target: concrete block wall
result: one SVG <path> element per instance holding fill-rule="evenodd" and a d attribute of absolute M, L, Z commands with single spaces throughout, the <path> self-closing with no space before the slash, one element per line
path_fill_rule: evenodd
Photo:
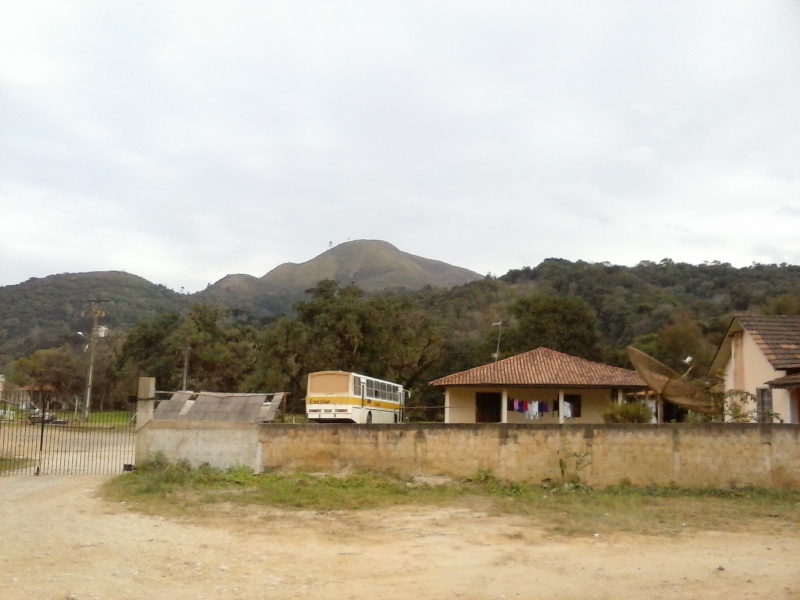
<path fill-rule="evenodd" d="M 280 424 L 253 424 L 214 422 L 151 421 L 137 433 L 137 445 L 147 449 L 144 455 L 137 454 L 137 462 L 161 451 L 170 461 L 186 460 L 195 467 L 205 463 L 218 468 L 244 466 L 256 472 L 281 470 L 333 472 L 367 470 L 404 476 L 425 475 L 447 475 L 463 479 L 485 470 L 502 479 L 537 484 L 546 481 L 577 480 L 589 486 L 602 487 L 624 483 L 640 486 L 721 487 L 746 486 L 800 489 L 800 426 L 781 424 L 549 425 L 506 424 L 408 424 L 404 425 Z"/>
<path fill-rule="evenodd" d="M 489 471 L 499 478 L 538 484 L 545 480 L 578 479 L 586 485 L 601 487 L 618 484 L 694 487 L 752 486 L 800 489 L 800 428 L 796 425 L 768 424 L 570 425 L 437 424 L 403 425 L 273 425 L 261 425 L 262 470 L 310 470 L 317 471 L 369 470 L 402 475 L 448 475 L 456 477 L 471 477 L 481 470 Z"/>
<path fill-rule="evenodd" d="M 137 435 L 145 436 L 147 451 L 145 460 L 160 452 L 170 461 L 175 462 L 185 460 L 195 468 L 205 463 L 216 468 L 245 467 L 259 473 L 263 462 L 260 455 L 262 446 L 259 440 L 259 424 L 198 421 L 164 421 L 152 420 Z"/>

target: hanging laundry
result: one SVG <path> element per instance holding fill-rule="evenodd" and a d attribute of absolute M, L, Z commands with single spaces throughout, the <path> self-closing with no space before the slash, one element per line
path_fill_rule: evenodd
<path fill-rule="evenodd" d="M 571 419 L 572 417 L 572 406 L 570 401 L 564 401 L 563 406 L 564 404 L 564 412 L 563 417 L 566 419 Z"/>
<path fill-rule="evenodd" d="M 539 418 L 539 401 L 533 401 L 528 403 L 528 408 L 526 412 L 526 418 L 528 419 L 535 420 Z"/>

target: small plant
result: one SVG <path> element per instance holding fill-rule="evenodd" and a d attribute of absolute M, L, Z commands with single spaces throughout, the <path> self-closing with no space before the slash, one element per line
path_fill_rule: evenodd
<path fill-rule="evenodd" d="M 754 422 L 771 423 L 776 421 L 780 423 L 784 422 L 780 415 L 769 407 L 759 406 L 758 398 L 753 394 L 747 391 L 735 389 L 727 391 L 722 398 L 722 412 L 724 422 L 731 422 L 735 423 L 740 422 Z"/>
<path fill-rule="evenodd" d="M 562 448 L 559 453 L 565 452 L 563 457 L 559 458 L 559 469 L 561 476 L 561 488 L 586 487 L 581 483 L 580 471 L 591 464 L 591 455 L 587 452 L 573 452 L 568 454 Z"/>

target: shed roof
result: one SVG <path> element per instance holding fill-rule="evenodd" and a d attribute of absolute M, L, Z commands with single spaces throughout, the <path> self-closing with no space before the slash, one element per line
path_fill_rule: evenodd
<path fill-rule="evenodd" d="M 480 386 L 491 385 L 495 386 L 542 387 L 589 387 L 612 388 L 647 389 L 647 385 L 637 372 L 591 361 L 541 347 L 518 355 L 447 376 L 430 382 L 434 387 L 457 386 Z"/>
<path fill-rule="evenodd" d="M 774 388 L 789 388 L 800 387 L 800 372 L 795 374 L 791 374 L 766 382 L 770 386 Z"/>
<path fill-rule="evenodd" d="M 168 400 L 161 401 L 155 409 L 153 420 L 216 421 L 239 422 L 268 422 L 273 421 L 285 393 L 229 393 L 178 391 Z"/>

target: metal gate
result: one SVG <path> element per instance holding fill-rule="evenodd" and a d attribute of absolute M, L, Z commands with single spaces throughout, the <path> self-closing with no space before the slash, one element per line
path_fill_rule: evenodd
<path fill-rule="evenodd" d="M 79 474 L 118 474 L 131 467 L 134 461 L 134 412 L 130 409 L 84 413 L 76 402 L 72 408 L 69 403 L 56 400 L 46 393 L 3 393 L 0 399 L 0 475 Z"/>

